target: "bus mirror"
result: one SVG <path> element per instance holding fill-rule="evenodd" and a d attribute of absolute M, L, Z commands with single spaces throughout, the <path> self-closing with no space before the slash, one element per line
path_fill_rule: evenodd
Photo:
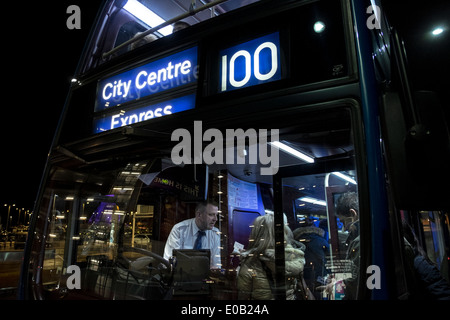
<path fill-rule="evenodd" d="M 434 92 L 426 91 L 420 91 L 415 93 L 414 98 L 415 107 L 419 118 L 420 123 L 412 126 L 409 130 L 405 140 L 405 146 L 408 170 L 417 183 L 421 184 L 422 189 L 428 185 L 433 189 L 442 187 L 442 185 L 449 182 L 449 180 L 442 180 L 443 177 L 448 177 L 450 162 L 450 145 L 448 129 L 438 97 Z"/>
<path fill-rule="evenodd" d="M 411 209 L 436 210 L 450 207 L 446 192 L 447 186 L 450 181 L 450 143 L 448 125 L 445 120 L 441 104 L 436 94 L 429 91 L 419 91 L 414 94 L 415 111 L 418 117 L 418 123 L 409 126 L 405 120 L 399 98 L 393 93 L 386 94 L 383 113 L 383 125 L 388 163 L 388 169 L 391 180 L 393 194 L 399 209 Z"/>

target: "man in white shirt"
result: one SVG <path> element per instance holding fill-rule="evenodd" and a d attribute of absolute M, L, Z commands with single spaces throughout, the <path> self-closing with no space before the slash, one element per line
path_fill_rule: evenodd
<path fill-rule="evenodd" d="M 218 208 L 216 205 L 209 203 L 201 203 L 197 205 L 195 212 L 195 218 L 185 220 L 174 225 L 166 242 L 164 253 L 164 258 L 168 260 L 173 254 L 173 249 L 209 249 L 211 253 L 211 268 L 221 268 L 220 247 L 220 241 L 219 230 L 214 226 L 218 218 Z"/>

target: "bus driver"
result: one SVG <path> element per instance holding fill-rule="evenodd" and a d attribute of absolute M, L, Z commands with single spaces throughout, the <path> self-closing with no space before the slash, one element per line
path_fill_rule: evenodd
<path fill-rule="evenodd" d="M 195 212 L 195 218 L 185 220 L 180 222 L 173 226 L 166 243 L 164 253 L 164 258 L 168 260 L 172 256 L 173 249 L 193 249 L 197 250 L 204 249 L 209 249 L 211 254 L 210 264 L 211 268 L 221 268 L 220 247 L 220 241 L 219 230 L 213 226 L 217 223 L 218 207 L 212 203 L 202 202 L 197 205 Z"/>

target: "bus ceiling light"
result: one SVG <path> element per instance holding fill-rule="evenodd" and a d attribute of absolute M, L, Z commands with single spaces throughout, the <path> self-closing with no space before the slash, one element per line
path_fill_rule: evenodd
<path fill-rule="evenodd" d="M 148 8 L 144 5 L 136 0 L 128 0 L 126 4 L 122 7 L 134 16 L 153 28 L 165 22 L 162 18 Z M 158 31 L 165 36 L 172 34 L 173 26 L 168 26 L 158 30 Z"/>
<path fill-rule="evenodd" d="M 319 21 L 315 22 L 313 27 L 315 32 L 318 33 L 320 33 L 324 31 L 325 29 L 325 25 L 322 21 Z"/>
<path fill-rule="evenodd" d="M 432 35 L 436 36 L 441 34 L 442 32 L 443 34 L 444 29 L 440 27 L 435 28 L 432 32 Z"/>
<path fill-rule="evenodd" d="M 347 175 L 343 174 L 339 172 L 332 172 L 332 174 L 340 178 L 341 179 L 351 183 L 355 185 L 358 183 L 354 180 L 354 179 Z"/>
<path fill-rule="evenodd" d="M 302 160 L 309 163 L 314 163 L 314 158 L 311 157 L 287 145 L 279 141 L 273 141 L 275 142 L 271 142 L 270 144 L 285 152 Z"/>
<path fill-rule="evenodd" d="M 306 197 L 302 197 L 298 199 L 301 201 L 306 202 L 317 205 L 326 206 L 326 202 L 325 201 L 310 197 L 304 196 Z"/>

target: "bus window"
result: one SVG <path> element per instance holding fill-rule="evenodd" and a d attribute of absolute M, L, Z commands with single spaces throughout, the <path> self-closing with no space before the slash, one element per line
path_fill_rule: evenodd
<path fill-rule="evenodd" d="M 136 0 L 118 1 L 112 0 L 106 2 L 94 32 L 91 45 L 87 50 L 85 59 L 81 71 L 82 73 L 124 53 L 140 46 L 171 34 L 187 27 L 192 26 L 198 23 L 259 1 L 260 0 L 232 0 L 221 3 L 192 15 L 188 15 L 181 20 L 160 29 L 140 40 L 135 44 L 131 43 L 109 54 L 103 55 L 108 52 L 150 29 L 158 26 L 165 22 L 192 11 L 200 8 L 206 4 L 204 1 L 196 1 L 197 5 L 193 6 L 191 0 L 176 1 Z"/>
<path fill-rule="evenodd" d="M 114 46 L 115 47 L 129 40 L 138 35 L 146 30 L 145 28 L 135 21 L 131 21 L 124 24 L 119 30 Z M 158 39 L 156 35 L 151 34 L 146 37 L 132 44 L 118 52 L 117 55 L 128 51 L 155 40 Z"/>
<path fill-rule="evenodd" d="M 303 111 L 299 117 L 260 118 L 257 125 L 262 128 L 280 124 L 280 129 L 255 129 L 244 127 L 244 122 L 235 122 L 236 129 L 226 128 L 230 125 L 223 122 L 222 127 L 205 131 L 222 138 L 222 152 L 210 153 L 212 145 L 203 148 L 202 163 L 176 164 L 176 144 L 171 152 L 147 156 L 137 151 L 124 156 L 77 166 L 72 161 L 62 162 L 52 170 L 41 201 L 34 242 L 37 247 L 31 260 L 44 286 L 34 285 L 35 294 L 44 298 L 74 285 L 68 282 L 68 267 L 75 265 L 81 269 L 80 290 L 66 290 L 65 294 L 111 299 L 256 299 L 349 299 L 356 298 L 358 290 L 349 291 L 359 274 L 358 222 L 359 216 L 357 178 L 349 110 L 341 106 L 324 112 Z M 352 205 L 341 211 L 342 198 L 351 195 Z M 164 147 L 168 141 L 154 141 L 153 147 Z M 274 182 L 280 175 L 282 179 L 281 186 Z M 264 290 L 253 291 L 259 284 Z M 271 169 L 270 174 L 264 174 L 264 169 Z"/>
<path fill-rule="evenodd" d="M 448 241 L 449 229 L 448 213 L 444 211 L 401 211 L 401 216 L 403 233 L 404 251 L 404 269 L 408 292 L 412 299 L 439 300 L 448 300 L 450 296 L 449 257 L 449 245 Z"/>
<path fill-rule="evenodd" d="M 42 229 L 44 237 L 40 240 L 45 248 L 45 253 L 42 265 L 42 279 L 48 289 L 57 287 L 64 276 L 68 266 L 76 264 L 83 266 L 90 262 L 95 261 L 94 257 L 103 256 L 107 261 L 116 256 L 119 233 L 127 234 L 129 230 L 124 230 L 125 209 L 128 205 L 138 177 L 147 164 L 138 162 L 111 170 L 106 170 L 100 174 L 84 171 L 76 171 L 60 168 L 55 169 L 50 178 L 51 188 L 46 189 L 44 197 L 45 201 L 42 205 L 38 220 L 38 228 Z"/>
<path fill-rule="evenodd" d="M 305 263 L 303 275 L 308 286 L 317 300 L 332 300 L 355 299 L 357 295 L 357 287 L 360 255 L 359 248 L 359 207 L 355 171 L 352 169 L 344 171 L 337 171 L 283 178 L 283 211 L 290 214 L 291 220 L 290 226 L 293 230 L 294 240 L 301 244 L 305 252 Z"/>
<path fill-rule="evenodd" d="M 445 249 L 449 246 L 445 242 L 445 236 L 449 231 L 448 216 L 437 211 L 420 211 L 420 223 L 422 227 L 422 231 L 423 241 L 425 245 L 424 247 L 429 258 L 437 265 L 439 269 L 448 270 L 448 253 Z"/>

